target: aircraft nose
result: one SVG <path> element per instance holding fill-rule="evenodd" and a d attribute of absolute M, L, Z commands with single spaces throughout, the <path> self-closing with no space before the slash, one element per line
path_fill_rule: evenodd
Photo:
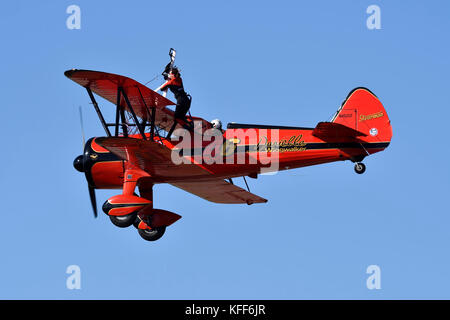
<path fill-rule="evenodd" d="M 80 155 L 74 159 L 73 165 L 76 170 L 80 172 L 84 172 L 84 166 L 83 155 Z"/>

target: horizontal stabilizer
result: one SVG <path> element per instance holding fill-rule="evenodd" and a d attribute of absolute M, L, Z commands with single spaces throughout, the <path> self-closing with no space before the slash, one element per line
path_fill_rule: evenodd
<path fill-rule="evenodd" d="M 338 123 L 328 122 L 320 122 L 313 131 L 312 135 L 326 141 L 331 140 L 342 138 L 355 138 L 368 136 L 361 132 L 348 127 L 344 125 Z"/>

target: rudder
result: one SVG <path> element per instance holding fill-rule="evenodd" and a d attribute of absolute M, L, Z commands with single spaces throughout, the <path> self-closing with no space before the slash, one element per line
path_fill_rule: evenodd
<path fill-rule="evenodd" d="M 367 135 L 367 136 L 361 139 L 370 142 L 390 142 L 392 137 L 392 128 L 386 111 L 379 99 L 368 88 L 358 87 L 351 91 L 342 105 L 335 115 L 331 122 L 340 124 L 363 133 Z"/>

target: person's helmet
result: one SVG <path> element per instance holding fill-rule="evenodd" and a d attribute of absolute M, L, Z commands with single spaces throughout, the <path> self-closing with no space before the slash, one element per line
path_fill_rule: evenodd
<path fill-rule="evenodd" d="M 220 120 L 219 119 L 215 119 L 211 121 L 212 127 L 215 129 L 221 130 L 222 128 L 222 124 Z"/>

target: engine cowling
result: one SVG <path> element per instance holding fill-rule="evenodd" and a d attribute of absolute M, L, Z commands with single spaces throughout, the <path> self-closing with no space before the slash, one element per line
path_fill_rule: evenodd
<path fill-rule="evenodd" d="M 97 144 L 94 137 L 90 139 L 86 142 L 83 154 L 75 158 L 73 165 L 77 171 L 85 173 L 86 179 L 90 186 L 96 189 L 119 189 L 123 187 L 124 164 L 124 160 Z"/>

